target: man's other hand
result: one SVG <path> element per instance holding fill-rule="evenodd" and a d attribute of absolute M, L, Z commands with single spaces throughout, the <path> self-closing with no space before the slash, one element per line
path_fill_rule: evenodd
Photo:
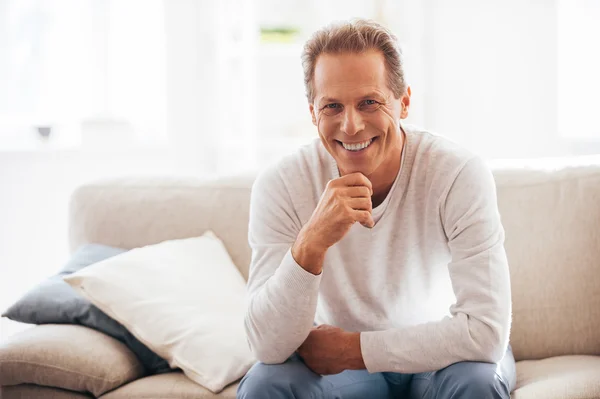
<path fill-rule="evenodd" d="M 299 355 L 310 369 L 319 375 L 337 374 L 345 370 L 352 369 L 363 369 L 365 368 L 360 347 L 360 333 L 347 332 L 337 327 L 329 325 L 320 325 L 313 328 L 304 342 L 297 350 Z"/>

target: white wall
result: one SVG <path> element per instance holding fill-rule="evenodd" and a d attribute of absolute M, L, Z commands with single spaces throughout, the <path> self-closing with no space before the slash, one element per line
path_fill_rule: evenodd
<path fill-rule="evenodd" d="M 556 13 L 554 1 L 529 1 L 513 0 L 498 2 L 481 2 L 470 0 L 447 2 L 436 0 L 432 9 L 433 18 L 427 23 L 429 50 L 435 42 L 436 53 L 426 54 L 430 71 L 426 101 L 427 114 L 425 120 L 431 128 L 454 137 L 489 157 L 537 157 L 557 154 L 561 151 L 557 128 L 557 74 Z"/>
<path fill-rule="evenodd" d="M 413 89 L 413 122 L 452 138 L 488 158 L 510 158 L 567 155 L 573 150 L 559 134 L 557 127 L 557 89 L 558 85 L 556 0 L 513 0 L 495 1 L 459 0 L 453 1 L 433 0 L 425 2 L 398 2 L 388 7 L 388 23 L 407 47 L 407 61 L 410 72 L 408 77 Z"/>

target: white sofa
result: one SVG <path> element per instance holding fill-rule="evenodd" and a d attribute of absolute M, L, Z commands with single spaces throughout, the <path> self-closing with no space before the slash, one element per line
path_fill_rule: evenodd
<path fill-rule="evenodd" d="M 517 360 L 518 384 L 512 395 L 513 399 L 592 399 L 600 396 L 600 156 L 583 158 L 492 164 L 497 184 L 500 211 L 506 232 L 506 245 L 511 271 L 513 303 L 512 347 Z M 168 178 L 125 179 L 93 182 L 74 191 L 70 207 L 70 241 L 72 250 L 85 243 L 101 243 L 117 247 L 132 248 L 169 239 L 197 236 L 210 229 L 223 239 L 231 256 L 243 275 L 247 278 L 250 255 L 247 239 L 249 197 L 253 176 L 211 181 Z M 107 399 L 130 398 L 235 398 L 236 384 L 231 385 L 218 395 L 214 395 L 189 380 L 180 372 L 145 377 L 135 357 L 120 343 L 107 336 L 79 326 L 34 326 L 0 346 L 0 381 L 2 398 L 86 398 L 95 396 Z"/>

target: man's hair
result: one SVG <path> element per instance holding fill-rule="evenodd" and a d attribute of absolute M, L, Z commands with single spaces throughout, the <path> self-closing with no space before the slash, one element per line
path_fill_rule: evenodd
<path fill-rule="evenodd" d="M 315 32 L 305 44 L 302 54 L 302 62 L 304 73 L 304 79 L 306 95 L 310 103 L 314 103 L 314 84 L 313 80 L 315 67 L 318 58 L 322 53 L 331 54 L 350 53 L 359 54 L 371 50 L 381 51 L 385 60 L 389 88 L 393 91 L 395 97 L 399 98 L 405 93 L 406 88 L 401 49 L 396 36 L 383 26 L 371 20 L 357 19 L 344 22 L 331 24 Z"/>

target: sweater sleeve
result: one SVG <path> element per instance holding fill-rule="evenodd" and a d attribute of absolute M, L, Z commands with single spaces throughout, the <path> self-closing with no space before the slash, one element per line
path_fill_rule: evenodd
<path fill-rule="evenodd" d="M 504 232 L 498 211 L 494 179 L 487 165 L 479 158 L 471 158 L 459 172 L 441 199 L 439 205 L 440 216 L 451 253 L 451 260 L 448 269 L 456 301 L 450 308 L 450 316 L 435 322 L 395 329 L 361 333 L 361 350 L 367 369 L 371 372 L 385 371 L 407 373 L 416 373 L 437 370 L 459 361 L 477 361 L 495 363 L 501 360 L 508 346 L 511 317 L 511 294 L 508 264 L 504 246 Z"/>
<path fill-rule="evenodd" d="M 291 253 L 291 248 L 301 227 L 285 185 L 277 169 L 273 168 L 262 173 L 253 185 L 251 197 L 248 239 L 252 254 L 247 290 L 248 305 L 245 320 L 245 328 L 249 345 L 257 359 L 266 364 L 281 363 L 288 359 L 307 337 L 313 325 L 316 308 L 321 275 L 316 276 L 303 269 L 294 259 Z"/>

